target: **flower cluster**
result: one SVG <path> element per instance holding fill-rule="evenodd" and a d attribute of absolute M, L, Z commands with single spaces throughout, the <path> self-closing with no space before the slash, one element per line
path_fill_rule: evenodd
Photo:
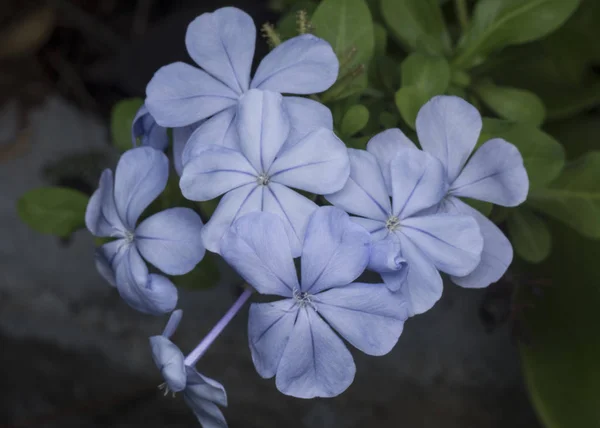
<path fill-rule="evenodd" d="M 433 97 L 419 112 L 416 123 L 421 150 L 398 129 L 387 130 L 371 138 L 365 150 L 347 149 L 332 131 L 332 115 L 326 106 L 307 98 L 285 96 L 281 93 L 310 94 L 324 91 L 335 82 L 338 70 L 337 58 L 328 43 L 311 35 L 297 36 L 277 46 L 262 61 L 251 80 L 249 75 L 257 32 L 250 17 L 234 7 L 203 14 L 190 24 L 186 37 L 187 52 L 202 69 L 178 62 L 161 68 L 147 86 L 147 97 L 131 128 L 135 147 L 123 155 L 114 173 L 105 171 L 87 209 L 86 224 L 94 236 L 118 238 L 101 246 L 97 253 L 98 269 L 134 309 L 153 314 L 171 312 L 177 305 L 177 290 L 166 276 L 150 272 L 142 258 L 167 275 L 183 274 L 195 268 L 207 250 L 220 254 L 243 278 L 249 286 L 224 317 L 187 357 L 170 340 L 182 314 L 174 311 L 163 335 L 151 337 L 152 354 L 169 390 L 182 393 L 203 427 L 227 426 L 219 408 L 227 405 L 224 387 L 194 370 L 195 364 L 253 292 L 282 298 L 268 303 L 252 303 L 249 312 L 248 334 L 252 359 L 260 377 L 273 378 L 280 392 L 299 398 L 335 397 L 351 385 L 357 368 L 343 340 L 369 355 L 385 355 L 396 345 L 408 317 L 428 311 L 442 295 L 442 271 L 457 284 L 468 288 L 485 287 L 502 276 L 512 260 L 512 246 L 493 222 L 460 199 L 468 198 L 511 207 L 525 201 L 529 183 L 521 155 L 513 145 L 499 138 L 486 142 L 473 154 L 481 129 L 481 117 L 475 108 L 460 98 L 448 96 Z M 170 142 L 165 128 L 173 128 L 173 164 L 180 177 L 180 192 L 191 201 L 206 201 L 223 196 L 206 226 L 190 208 L 172 208 L 152 215 L 136 226 L 139 216 L 165 188 L 169 167 L 164 151 Z M 366 269 L 379 273 L 381 283 L 356 282 Z M 321 195 L 334 206 L 319 206 L 309 194 Z M 293 258 L 299 258 L 300 278 Z"/>

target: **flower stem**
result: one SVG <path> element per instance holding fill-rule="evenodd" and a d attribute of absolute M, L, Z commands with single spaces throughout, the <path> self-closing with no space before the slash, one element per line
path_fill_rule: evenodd
<path fill-rule="evenodd" d="M 193 366 L 204 354 L 210 346 L 239 311 L 250 297 L 254 290 L 247 288 L 240 296 L 227 312 L 217 323 L 200 343 L 185 358 L 184 363 L 187 366 Z"/>
<path fill-rule="evenodd" d="M 458 20 L 463 33 L 468 26 L 469 22 L 469 18 L 467 4 L 467 0 L 454 0 L 455 8 Z"/>

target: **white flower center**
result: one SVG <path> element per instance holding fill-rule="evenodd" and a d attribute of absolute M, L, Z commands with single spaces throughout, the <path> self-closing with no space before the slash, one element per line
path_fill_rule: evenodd
<path fill-rule="evenodd" d="M 133 242 L 135 237 L 134 233 L 129 231 L 125 231 L 124 234 L 124 238 L 127 243 L 131 243 Z"/>
<path fill-rule="evenodd" d="M 396 216 L 393 215 L 388 218 L 385 225 L 387 229 L 391 232 L 393 232 L 400 228 L 400 219 Z"/>
<path fill-rule="evenodd" d="M 269 176 L 265 173 L 263 173 L 257 176 L 257 182 L 260 186 L 261 185 L 265 186 L 269 184 Z"/>
<path fill-rule="evenodd" d="M 316 312 L 317 308 L 312 300 L 312 295 L 307 292 L 303 292 L 297 289 L 293 289 L 293 296 L 295 300 L 300 307 L 305 307 L 309 304 Z"/>

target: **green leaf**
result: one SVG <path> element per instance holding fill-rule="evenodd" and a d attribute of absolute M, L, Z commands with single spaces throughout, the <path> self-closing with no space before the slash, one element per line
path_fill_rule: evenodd
<path fill-rule="evenodd" d="M 346 112 L 343 117 L 341 125 L 341 132 L 343 136 L 348 137 L 352 136 L 356 134 L 362 130 L 367 124 L 369 119 L 369 111 L 364 105 L 358 104 L 351 107 Z"/>
<path fill-rule="evenodd" d="M 402 117 L 406 123 L 414 129 L 417 114 L 421 107 L 435 95 L 439 95 L 444 93 L 448 87 L 450 79 L 450 68 L 447 61 L 442 57 L 431 56 L 419 53 L 414 53 L 404 60 L 401 66 L 401 73 L 402 87 L 395 93 L 395 103 Z"/>
<path fill-rule="evenodd" d="M 118 102 L 113 108 L 111 114 L 111 133 L 113 145 L 120 151 L 123 152 L 132 148 L 132 142 L 131 131 L 133 120 L 138 110 L 143 104 L 143 99 L 139 98 L 130 98 Z"/>
<path fill-rule="evenodd" d="M 538 96 L 531 92 L 526 90 L 507 87 L 496 86 L 491 81 L 478 83 L 474 88 L 477 94 L 487 106 L 501 117 L 510 121 L 528 123 L 538 127 L 543 123 L 545 115 L 545 108 L 543 103 Z"/>
<path fill-rule="evenodd" d="M 480 0 L 476 5 L 470 25 L 460 41 L 453 65 L 459 68 L 468 68 L 481 62 L 489 53 L 509 45 L 520 44 L 533 41 L 542 38 L 558 28 L 567 20 L 580 4 L 580 0 Z"/>
<path fill-rule="evenodd" d="M 367 64 L 373 54 L 375 43 L 373 24 L 370 11 L 364 0 L 323 0 L 312 15 L 311 21 L 315 29 L 315 35 L 324 39 L 329 42 L 340 60 L 340 76 L 358 64 Z"/>
<path fill-rule="evenodd" d="M 78 229 L 85 226 L 85 213 L 89 197 L 78 191 L 63 187 L 40 187 L 27 192 L 17 201 L 17 211 L 20 219 L 37 232 L 66 237 Z"/>
<path fill-rule="evenodd" d="M 546 188 L 536 190 L 529 195 L 528 204 L 536 209 L 569 225 L 585 236 L 593 238 L 600 239 L 600 150 L 588 153 L 575 161 L 568 163 L 561 175 Z"/>
<path fill-rule="evenodd" d="M 554 242 L 552 254 L 542 265 L 527 267 L 527 276 L 536 279 L 549 279 L 550 283 L 542 288 L 542 296 L 536 296 L 530 288 L 521 287 L 518 304 L 529 307 L 525 312 L 523 327 L 529 338 L 530 345 L 520 345 L 523 369 L 532 402 L 543 425 L 548 428 L 590 428 L 599 426 L 600 408 L 598 401 L 600 394 L 600 371 L 598 367 L 600 359 L 600 342 L 598 338 L 598 308 L 600 304 L 600 272 L 597 260 L 600 249 L 600 242 L 588 240 L 574 233 L 568 228 L 555 223 L 550 223 Z"/>
<path fill-rule="evenodd" d="M 446 54 L 450 52 L 450 40 L 440 7 L 437 0 L 381 0 L 381 6 L 382 14 L 386 24 L 395 38 L 410 51 L 422 50 L 427 53 L 440 54 Z"/>
<path fill-rule="evenodd" d="M 387 38 L 388 36 L 387 31 L 384 26 L 378 23 L 374 23 L 374 52 L 375 56 L 380 56 L 385 54 L 387 50 Z"/>
<path fill-rule="evenodd" d="M 487 217 L 489 217 L 491 213 L 493 208 L 493 204 L 491 203 L 479 200 L 467 198 L 462 199 L 462 200 L 473 208 L 477 210 L 482 214 Z"/>
<path fill-rule="evenodd" d="M 171 281 L 178 287 L 190 290 L 197 290 L 210 288 L 217 285 L 221 276 L 217 262 L 218 256 L 207 252 L 202 261 L 190 272 L 184 275 L 170 277 Z"/>
<path fill-rule="evenodd" d="M 525 260 L 531 263 L 539 263 L 549 256 L 551 248 L 551 234 L 545 221 L 540 218 L 525 206 L 521 206 L 516 209 L 512 210 L 508 218 L 507 225 L 511 242 L 517 254 Z"/>
<path fill-rule="evenodd" d="M 482 134 L 480 138 L 480 142 L 486 141 L 492 138 L 502 138 L 516 146 L 519 150 L 524 160 L 524 164 L 528 174 L 530 183 L 530 190 L 541 188 L 559 176 L 565 164 L 565 157 L 564 150 L 561 144 L 549 135 L 533 126 L 528 124 L 508 122 L 503 120 L 484 118 Z"/>

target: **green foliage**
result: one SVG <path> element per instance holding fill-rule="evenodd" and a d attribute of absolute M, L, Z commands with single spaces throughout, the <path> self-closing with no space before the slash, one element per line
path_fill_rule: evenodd
<path fill-rule="evenodd" d="M 545 115 L 545 108 L 543 103 L 538 96 L 527 90 L 498 86 L 489 81 L 485 81 L 475 86 L 475 90 L 477 94 L 486 105 L 499 116 L 510 121 L 528 123 L 532 125 L 538 126 L 543 123 Z"/>
<path fill-rule="evenodd" d="M 374 53 L 375 41 L 373 23 L 368 5 L 362 0 L 323 0 L 314 12 L 311 19 L 314 29 L 314 34 L 328 41 L 332 46 L 340 62 L 340 70 L 337 83 L 322 95 L 324 100 L 331 101 L 344 98 L 365 89 L 367 85 L 366 67 Z"/>
<path fill-rule="evenodd" d="M 73 189 L 62 187 L 40 187 L 27 192 L 18 200 L 17 207 L 18 214 L 22 221 L 38 232 L 63 237 L 67 237 L 75 231 L 85 226 L 85 213 L 88 201 L 88 196 Z"/>
<path fill-rule="evenodd" d="M 298 35 L 297 20 L 299 11 L 305 11 L 310 18 L 317 7 L 318 3 L 314 1 L 304 0 L 295 2 L 289 10 L 278 21 L 276 27 L 277 31 L 282 39 L 284 40 Z"/>
<path fill-rule="evenodd" d="M 132 148 L 132 136 L 131 131 L 133 120 L 138 110 L 143 104 L 143 99 L 139 98 L 130 98 L 118 102 L 113 108 L 111 114 L 111 124 L 110 128 L 113 145 L 120 151 L 123 152 Z"/>
<path fill-rule="evenodd" d="M 190 290 L 198 290 L 207 289 L 215 286 L 218 284 L 221 277 L 218 264 L 218 256 L 215 254 L 207 252 L 201 262 L 190 272 L 184 275 L 170 277 L 171 281 L 178 287 Z"/>
<path fill-rule="evenodd" d="M 402 87 L 395 93 L 395 103 L 402 117 L 406 123 L 414 129 L 417 114 L 421 107 L 430 99 L 434 96 L 442 94 L 446 91 L 450 81 L 450 68 L 445 58 L 418 53 L 414 53 L 402 62 L 401 69 L 401 73 Z"/>
<path fill-rule="evenodd" d="M 530 183 L 530 191 L 541 188 L 559 176 L 564 166 L 565 160 L 564 150 L 561 144 L 549 135 L 533 126 L 522 123 L 516 123 L 495 119 L 484 118 L 482 135 L 479 142 L 484 142 L 491 138 L 502 138 L 516 146 L 523 157 Z"/>
<path fill-rule="evenodd" d="M 585 236 L 593 238 L 600 239 L 600 151 L 592 151 L 567 165 L 560 176 L 547 187 L 530 192 L 528 204 L 536 209 L 569 225 Z"/>
<path fill-rule="evenodd" d="M 362 130 L 367 124 L 369 119 L 369 111 L 364 105 L 358 104 L 348 109 L 344 115 L 342 120 L 340 129 L 342 136 L 346 137 L 350 137 L 356 134 Z"/>
<path fill-rule="evenodd" d="M 542 296 L 536 296 L 525 284 L 521 289 L 518 305 L 531 307 L 526 310 L 523 328 L 528 338 L 529 345 L 521 345 L 522 365 L 532 401 L 543 424 L 548 428 L 562 428 L 597 427 L 600 420 L 600 407 L 597 400 L 600 395 L 600 371 L 598 367 L 600 359 L 600 342 L 597 338 L 598 312 L 600 305 L 600 271 L 597 267 L 597 256 L 600 251 L 600 242 L 583 238 L 562 225 L 552 223 L 551 227 L 554 243 L 551 256 L 541 265 L 527 268 L 528 277 L 548 281 L 548 285 L 542 287 Z"/>
<path fill-rule="evenodd" d="M 381 0 L 381 9 L 384 20 L 394 38 L 409 51 L 421 51 L 436 54 L 448 54 L 450 50 L 450 38 L 437 0 Z"/>
<path fill-rule="evenodd" d="M 531 263 L 539 263 L 549 256 L 551 248 L 551 236 L 550 231 L 545 221 L 544 221 L 526 207 L 520 207 L 512 211 L 508 217 L 507 227 L 509 235 L 515 251 L 523 259 Z"/>
<path fill-rule="evenodd" d="M 483 62 L 487 55 L 506 46 L 534 41 L 547 35 L 562 25 L 579 6 L 580 0 L 479 0 L 476 5 L 470 26 L 461 38 L 453 65 L 459 68 L 468 68 Z"/>
<path fill-rule="evenodd" d="M 489 217 L 491 213 L 494 205 L 488 202 L 478 200 L 466 198 L 464 198 L 463 201 L 483 214 L 484 216 Z"/>

